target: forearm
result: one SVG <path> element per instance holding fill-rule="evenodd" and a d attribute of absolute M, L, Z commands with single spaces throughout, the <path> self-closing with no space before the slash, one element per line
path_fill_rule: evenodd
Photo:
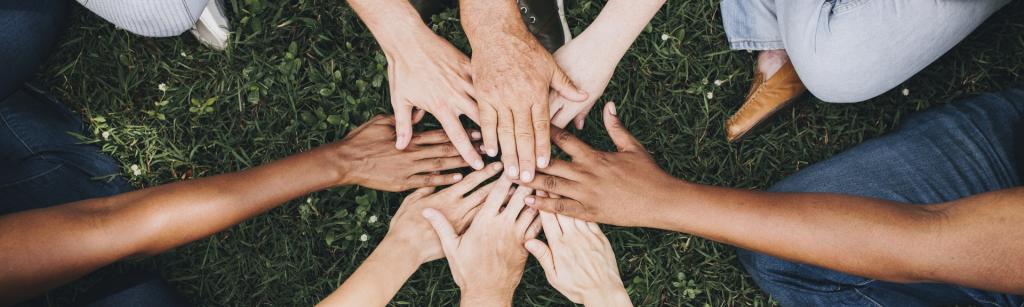
<path fill-rule="evenodd" d="M 387 305 L 408 279 L 418 268 L 422 261 L 414 257 L 418 251 L 408 250 L 409 245 L 385 239 L 348 279 L 334 292 L 317 305 L 320 306 L 383 306 Z"/>
<path fill-rule="evenodd" d="M 105 198 L 93 199 L 42 209 L 23 212 L 0 217 L 0 250 L 7 251 L 0 254 L 0 301 L 18 300 L 57 286 L 105 265 L 133 255 L 152 255 L 210 235 L 270 209 L 288 200 L 336 183 L 340 174 L 325 168 L 329 153 L 321 149 L 300 154 L 263 166 L 236 173 L 170 184 Z"/>
<path fill-rule="evenodd" d="M 582 48 L 593 52 L 591 59 L 598 65 L 604 65 L 614 67 L 621 59 L 635 40 L 654 16 L 664 4 L 666 0 L 610 0 L 592 24 L 575 39 L 579 43 L 588 44 Z"/>
<path fill-rule="evenodd" d="M 595 292 L 590 296 L 584 297 L 583 303 L 585 307 L 616 307 L 633 306 L 633 305 L 625 289 L 623 288 L 618 288 L 618 289 Z"/>
<path fill-rule="evenodd" d="M 653 207 L 646 226 L 690 233 L 774 256 L 866 277 L 899 282 L 946 282 L 1008 292 L 1024 292 L 1024 257 L 1024 248 L 1019 243 L 1024 237 L 1024 231 L 1019 226 L 1024 220 L 1021 200 L 1024 196 L 1024 189 L 1020 188 L 987 193 L 946 204 L 923 206 L 846 195 L 815 193 L 771 193 L 684 184 L 671 193 L 671 199 Z"/>
<path fill-rule="evenodd" d="M 510 44 L 539 45 L 527 29 L 514 0 L 460 0 L 460 15 L 463 27 L 471 46 L 475 50 L 490 48 L 505 48 Z"/>
<path fill-rule="evenodd" d="M 401 50 L 408 47 L 408 42 L 424 35 L 435 35 L 421 20 L 418 13 L 408 0 L 348 0 L 350 5 L 367 26 L 382 48 L 386 55 L 392 57 Z"/>

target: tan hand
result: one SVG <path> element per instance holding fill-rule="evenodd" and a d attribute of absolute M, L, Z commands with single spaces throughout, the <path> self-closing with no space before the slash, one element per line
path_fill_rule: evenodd
<path fill-rule="evenodd" d="M 397 131 L 396 148 L 403 149 L 409 145 L 413 135 L 412 124 L 426 111 L 435 116 L 462 157 L 475 169 L 481 169 L 485 164 L 458 118 L 464 114 L 479 123 L 477 104 L 473 99 L 473 87 L 470 75 L 469 59 L 461 52 L 444 39 L 432 33 L 416 36 L 416 41 L 410 43 L 408 48 L 403 48 L 401 52 L 387 53 L 389 82 L 392 104 L 396 117 Z M 412 114 L 417 107 L 420 111 L 416 115 Z"/>
<path fill-rule="evenodd" d="M 608 103 L 604 110 L 604 122 L 611 138 L 618 148 L 618 152 L 603 152 L 595 150 L 564 130 L 554 129 L 552 141 L 572 157 L 572 162 L 556 160 L 532 182 L 523 184 L 536 189 L 563 196 L 562 198 L 530 197 L 526 200 L 528 205 L 537 209 L 566 215 L 590 221 L 623 226 L 637 226 L 642 205 L 668 202 L 672 200 L 662 196 L 676 187 L 678 180 L 661 170 L 639 142 L 624 128 L 615 113 L 614 103 Z"/>
<path fill-rule="evenodd" d="M 444 215 L 436 209 L 425 209 L 422 214 L 428 219 L 440 238 L 442 247 L 455 280 L 463 292 L 464 297 L 471 296 L 479 298 L 483 297 L 511 301 L 512 296 L 522 276 L 527 256 L 527 252 L 523 245 L 527 239 L 527 235 L 537 215 L 536 210 L 525 207 L 524 199 L 533 189 L 522 187 L 515 190 L 506 206 L 502 207 L 508 197 L 509 190 L 512 184 L 507 178 L 500 178 L 494 185 L 484 204 L 476 215 L 471 225 L 462 235 L 458 235 L 455 229 Z"/>
<path fill-rule="evenodd" d="M 533 238 L 526 243 L 526 247 L 543 268 L 547 279 L 552 286 L 574 303 L 590 306 L 609 305 L 613 299 L 625 297 L 625 303 L 630 301 L 620 277 L 615 256 L 609 242 L 597 224 L 562 215 L 558 215 L 541 211 L 540 216 L 548 244 Z"/>
<path fill-rule="evenodd" d="M 526 31 L 525 38 L 508 35 L 499 37 L 482 47 L 475 46 L 471 64 L 480 112 L 480 123 L 483 135 L 484 148 L 489 156 L 496 156 L 500 149 L 506 172 L 509 178 L 531 181 L 536 173 L 536 167 L 544 168 L 550 161 L 550 140 L 549 89 L 573 101 L 582 101 L 589 96 L 578 90 L 556 64 L 552 56 Z"/>
<path fill-rule="evenodd" d="M 404 150 L 398 150 L 393 146 L 395 139 L 395 117 L 376 116 L 368 122 L 352 131 L 342 140 L 334 144 L 332 149 L 344 173 L 341 184 L 354 184 L 380 190 L 396 192 L 423 187 L 437 186 L 454 184 L 462 179 L 462 174 L 436 174 L 440 172 L 468 166 L 466 162 L 462 159 L 443 131 L 438 130 L 420 133 L 413 136 L 410 146 Z"/>
<path fill-rule="evenodd" d="M 392 219 L 385 240 L 396 240 L 406 246 L 412 246 L 420 252 L 419 260 L 423 263 L 444 257 L 440 241 L 427 220 L 422 215 L 423 210 L 429 208 L 435 209 L 445 216 L 452 225 L 456 233 L 462 233 L 470 223 L 483 202 L 495 184 L 480 186 L 486 180 L 501 172 L 502 166 L 500 162 L 495 162 L 481 170 L 471 173 L 458 183 L 435 193 L 435 187 L 420 188 L 405 198 L 402 204 Z"/>

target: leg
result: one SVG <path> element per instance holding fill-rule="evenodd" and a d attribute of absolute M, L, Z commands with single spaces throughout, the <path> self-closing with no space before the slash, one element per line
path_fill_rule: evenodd
<path fill-rule="evenodd" d="M 914 204 L 928 204 L 949 201 L 980 193 L 1024 185 L 1021 168 L 1024 163 L 1024 90 L 1013 90 L 1001 93 L 983 95 L 923 112 L 908 118 L 898 130 L 888 135 L 871 140 L 820 163 L 811 166 L 776 184 L 771 190 L 782 192 L 830 192 L 886 199 Z M 1020 297 L 963 288 L 953 285 L 921 284 L 897 284 L 867 279 L 746 251 L 739 251 L 741 261 L 762 288 L 785 305 L 928 305 L 986 301 L 1019 302 Z"/>
<path fill-rule="evenodd" d="M 0 102 L 0 169 L 4 170 L 0 175 L 0 214 L 50 206 L 85 199 L 113 195 L 130 190 L 128 184 L 118 176 L 120 165 L 91 145 L 82 144 L 69 133 L 87 134 L 82 123 L 73 115 L 54 101 L 37 92 L 26 88 L 16 92 Z"/>
<path fill-rule="evenodd" d="M 774 0 L 723 0 L 720 5 L 722 13 L 723 25 L 731 48 L 738 50 L 772 50 L 785 49 L 776 17 L 776 6 Z"/>
<path fill-rule="evenodd" d="M 806 1 L 785 1 L 779 3 L 778 14 L 783 40 L 797 72 L 809 90 L 820 99 L 831 102 L 857 102 L 869 99 L 888 91 L 929 65 L 963 39 L 993 13 L 1010 1 L 1008 0 L 974 1 L 940 0 L 918 1 L 821 0 L 813 4 Z"/>
<path fill-rule="evenodd" d="M 7 0 L 0 0 L 0 27 L 5 30 L 0 32 L 0 77 L 0 100 L 7 97 L 32 77 L 38 67 L 47 57 L 56 40 L 65 27 L 68 16 L 68 4 L 66 0 L 37 0 L 29 1 Z"/>
<path fill-rule="evenodd" d="M 77 0 L 88 9 L 119 28 L 127 30 L 135 34 L 148 37 L 167 37 L 180 35 L 193 27 L 199 19 L 201 14 L 210 0 Z"/>

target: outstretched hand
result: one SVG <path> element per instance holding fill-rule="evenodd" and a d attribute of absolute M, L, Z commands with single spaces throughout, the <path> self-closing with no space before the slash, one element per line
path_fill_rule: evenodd
<path fill-rule="evenodd" d="M 340 184 L 355 184 L 374 189 L 394 192 L 423 187 L 439 186 L 453 184 L 462 180 L 463 174 L 438 174 L 441 172 L 468 166 L 444 132 L 439 130 L 420 133 L 413 135 L 410 145 L 404 150 L 396 149 L 394 145 L 395 137 L 395 117 L 377 116 L 351 132 L 342 140 L 328 147 L 332 152 L 343 176 Z"/>
<path fill-rule="evenodd" d="M 460 236 L 446 216 L 436 209 L 425 209 L 422 215 L 428 219 L 440 238 L 442 248 L 447 259 L 454 279 L 462 291 L 463 306 L 498 305 L 510 304 L 513 294 L 521 279 L 527 256 L 527 252 L 523 245 L 527 240 L 536 236 L 540 229 L 540 224 L 534 220 L 538 211 L 525 207 L 524 198 L 531 193 L 533 189 L 518 187 L 504 206 L 512 184 L 507 178 L 502 178 L 495 182 L 484 204 L 477 213 L 470 227 Z"/>
<path fill-rule="evenodd" d="M 572 162 L 556 160 L 532 182 L 517 182 L 535 189 L 564 196 L 560 198 L 533 196 L 526 198 L 527 205 L 540 210 L 557 213 L 591 221 L 622 226 L 640 226 L 642 212 L 635 206 L 670 202 L 666 192 L 675 189 L 679 180 L 660 169 L 646 150 L 623 126 L 616 114 L 614 103 L 608 103 L 604 109 L 604 122 L 610 136 L 617 148 L 618 152 L 604 152 L 595 150 L 565 130 L 554 129 L 552 140 L 560 148 L 572 157 Z"/>
<path fill-rule="evenodd" d="M 552 286 L 574 303 L 590 306 L 632 306 L 620 277 L 615 256 L 610 243 L 597 224 L 562 215 L 558 215 L 547 212 L 540 212 L 540 218 L 548 244 L 536 239 L 527 240 L 526 247 L 543 268 L 547 279 Z"/>

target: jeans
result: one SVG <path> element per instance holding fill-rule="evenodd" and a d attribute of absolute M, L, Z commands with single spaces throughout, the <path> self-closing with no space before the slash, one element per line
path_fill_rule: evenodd
<path fill-rule="evenodd" d="M 732 49 L 763 50 L 786 49 L 795 69 L 810 92 L 822 100 L 830 102 L 859 102 L 875 97 L 897 86 L 933 62 L 963 39 L 987 18 L 1011 0 L 982 0 L 972 1 L 950 0 L 801 0 L 787 1 L 765 0 L 722 0 L 721 5 L 724 27 Z"/>
<path fill-rule="evenodd" d="M 950 201 L 981 193 L 1021 186 L 1024 181 L 1024 88 L 993 94 L 985 94 L 915 114 L 905 120 L 899 129 L 889 134 L 866 142 L 824 161 L 802 170 L 771 187 L 770 192 L 828 192 L 884 199 L 915 205 L 925 205 Z M 900 284 L 859 277 L 739 249 L 739 259 L 758 285 L 784 306 L 927 306 L 961 304 L 979 304 L 989 306 L 1023 306 L 1023 297 L 973 289 L 947 284 Z"/>

